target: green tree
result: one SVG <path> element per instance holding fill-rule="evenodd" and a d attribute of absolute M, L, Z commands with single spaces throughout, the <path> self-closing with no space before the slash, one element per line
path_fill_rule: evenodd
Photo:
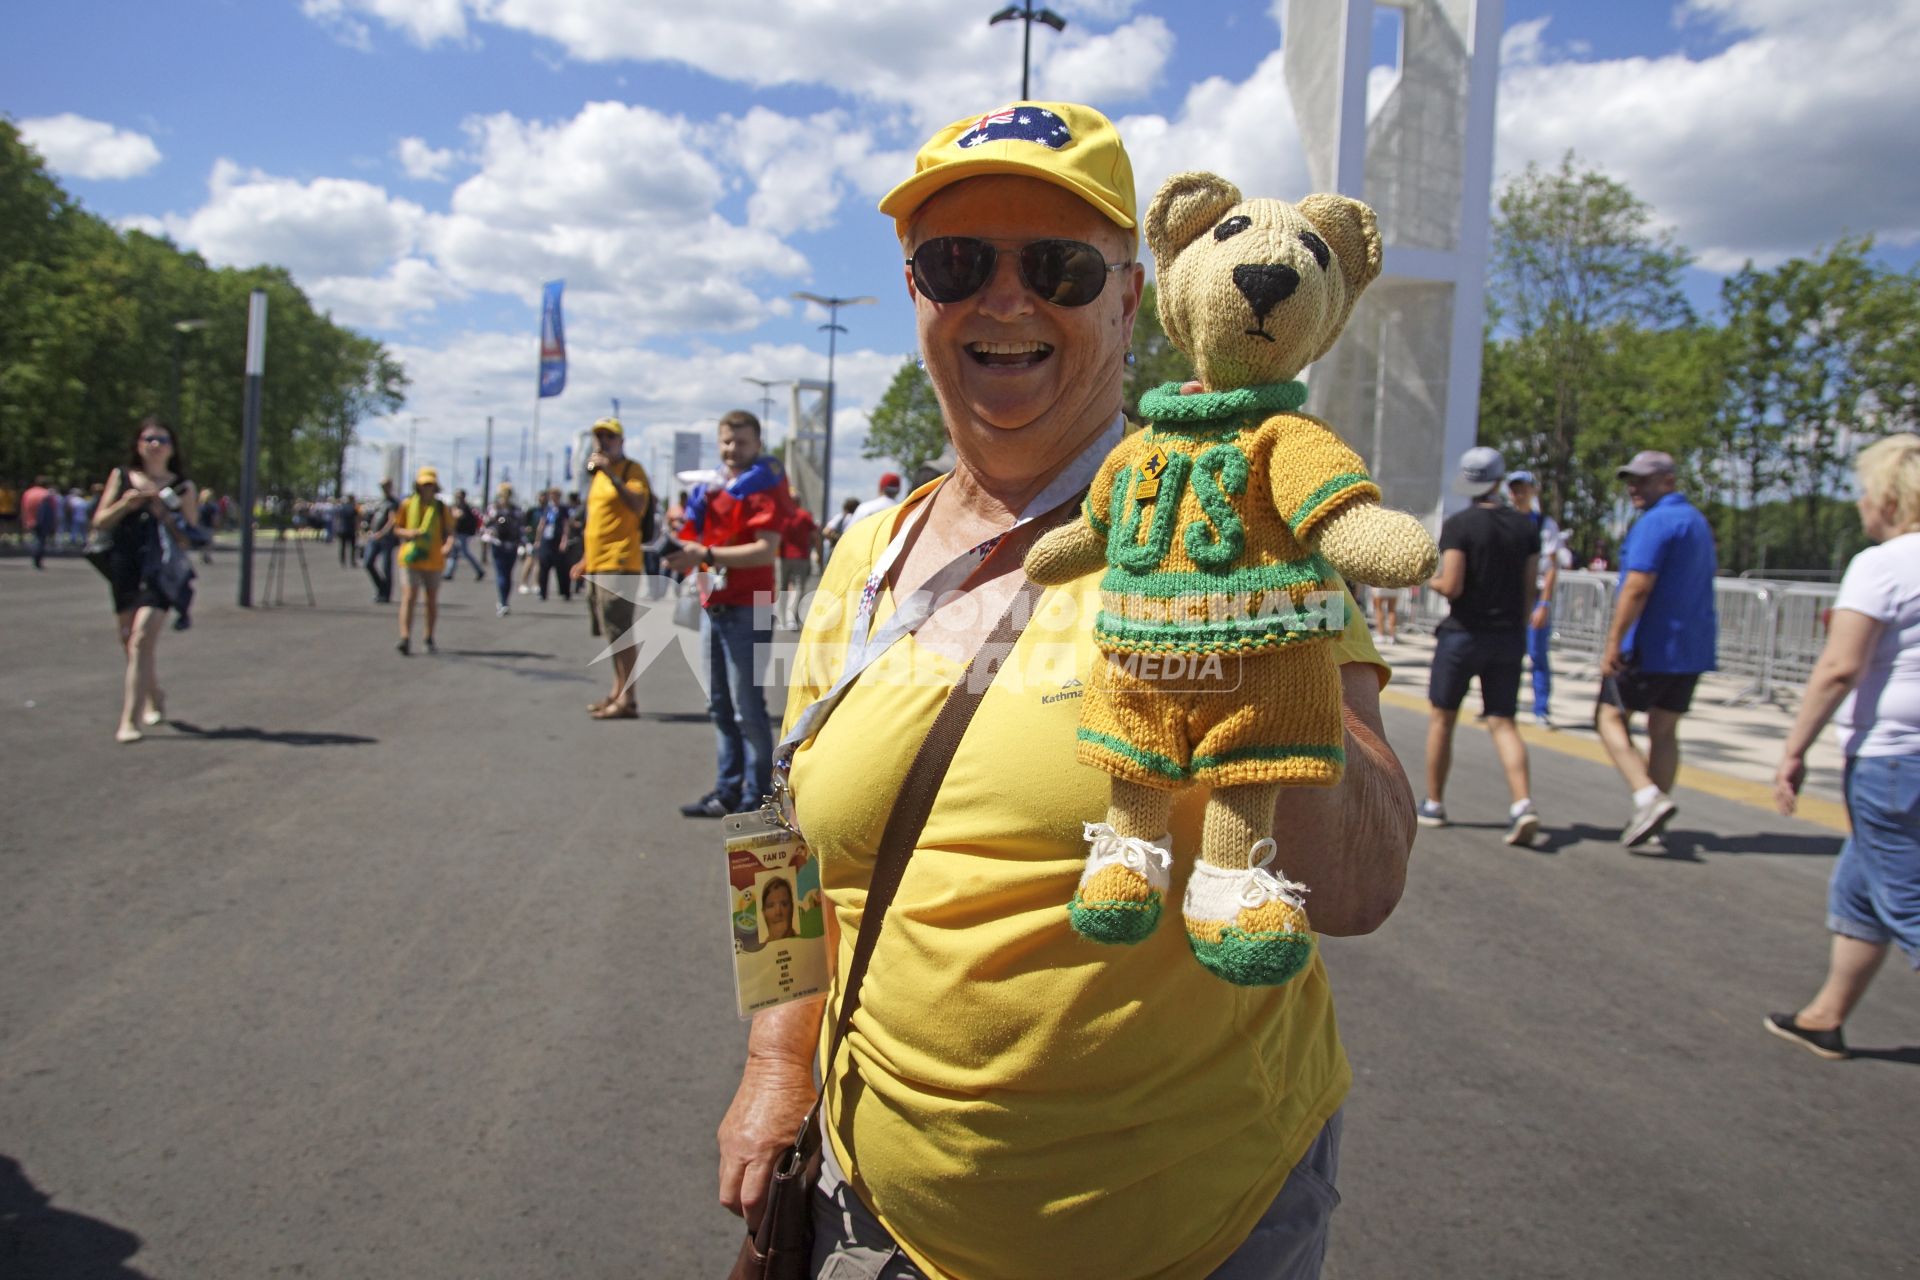
<path fill-rule="evenodd" d="M 1137 402 L 1142 394 L 1169 381 L 1185 382 L 1194 376 L 1192 362 L 1168 338 L 1160 321 L 1155 282 L 1145 285 L 1129 349 L 1135 363 L 1127 369 L 1123 393 L 1126 411 L 1135 421 L 1141 420 Z"/>
<path fill-rule="evenodd" d="M 1582 539 L 1596 538 L 1616 493 L 1612 472 L 1630 444 L 1649 435 L 1649 421 L 1671 416 L 1632 388 L 1643 379 L 1638 332 L 1688 325 L 1692 318 L 1679 283 L 1689 255 L 1653 227 L 1650 209 L 1622 184 L 1595 170 L 1577 170 L 1571 153 L 1552 171 L 1532 165 L 1504 185 L 1499 195 L 1488 281 L 1493 324 L 1487 346 L 1482 438 L 1529 460 L 1540 479 L 1545 507 Z"/>
<path fill-rule="evenodd" d="M 360 418 L 400 407 L 406 384 L 405 373 L 381 345 L 318 314 L 282 268 L 215 269 L 163 238 L 118 230 L 71 202 L 11 124 L 0 120 L 0 312 L 9 318 L 0 329 L 0 481 L 46 472 L 64 484 L 99 480 L 125 457 L 133 426 L 149 414 L 172 417 L 177 393 L 180 437 L 194 477 L 208 490 L 229 491 L 238 484 L 247 296 L 257 286 L 269 294 L 268 371 L 263 409 L 262 474 L 264 486 L 312 495 L 335 482 L 340 455 Z M 184 320 L 206 321 L 206 328 L 183 334 L 175 325 Z"/>
<path fill-rule="evenodd" d="M 892 458 L 909 477 L 915 470 L 939 457 L 946 450 L 948 442 L 944 418 L 930 379 L 915 359 L 905 360 L 871 415 L 868 432 L 861 451 L 864 458 Z"/>

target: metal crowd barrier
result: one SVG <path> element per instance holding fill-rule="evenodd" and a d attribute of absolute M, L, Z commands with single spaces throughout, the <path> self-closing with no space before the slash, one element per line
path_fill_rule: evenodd
<path fill-rule="evenodd" d="M 1746 681 L 1726 702 L 1777 702 L 1794 697 L 1804 685 L 1825 642 L 1828 617 L 1838 585 L 1720 577 L 1715 579 L 1714 594 L 1717 622 L 1717 671 Z M 1612 616 L 1618 573 L 1564 570 L 1559 575 L 1553 600 L 1553 653 L 1597 661 L 1604 648 Z M 1400 627 L 1410 633 L 1431 633 L 1447 615 L 1447 601 L 1431 590 L 1417 588 L 1401 594 Z"/>

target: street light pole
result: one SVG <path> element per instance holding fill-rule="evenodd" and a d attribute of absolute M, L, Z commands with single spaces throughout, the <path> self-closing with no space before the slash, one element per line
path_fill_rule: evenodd
<path fill-rule="evenodd" d="M 837 334 L 848 331 L 837 323 L 837 313 L 840 307 L 876 303 L 877 299 L 871 296 L 850 297 L 824 296 L 807 292 L 795 292 L 792 297 L 827 307 L 829 311 L 829 323 L 819 327 L 829 333 L 829 361 L 825 413 L 825 437 L 822 454 L 822 510 L 820 517 L 824 523 L 831 515 L 831 475 L 833 444 L 833 422 L 836 396 L 834 374 Z"/>
<path fill-rule="evenodd" d="M 413 416 L 410 421 L 406 459 L 403 469 L 403 484 L 407 474 L 416 474 L 419 469 L 416 450 L 416 436 L 418 424 L 427 419 L 417 416 Z"/>
<path fill-rule="evenodd" d="M 1024 22 L 1021 101 L 1030 100 L 1029 77 L 1032 25 L 1037 21 L 1058 32 L 1064 30 L 1067 24 L 1066 19 L 1046 8 L 1035 11 L 1032 0 L 1025 0 L 1024 7 L 1011 5 L 995 13 L 989 20 L 990 26 L 1006 21 L 1019 20 Z"/>
<path fill-rule="evenodd" d="M 790 385 L 792 380 L 767 380 L 745 375 L 742 380 L 758 385 L 762 390 L 761 398 L 763 409 L 761 420 L 763 430 L 767 427 L 773 399 L 771 392 L 771 387 Z"/>
<path fill-rule="evenodd" d="M 170 393 L 170 427 L 174 430 L 180 430 L 182 368 L 186 334 L 208 328 L 210 322 L 204 319 L 186 319 L 173 322 L 174 338 Z"/>

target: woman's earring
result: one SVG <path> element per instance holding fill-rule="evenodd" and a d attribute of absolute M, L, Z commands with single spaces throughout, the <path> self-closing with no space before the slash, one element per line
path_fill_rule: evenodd
<path fill-rule="evenodd" d="M 1137 361 L 1135 353 L 1130 350 L 1124 355 L 1124 364 L 1130 367 L 1136 365 Z"/>
<path fill-rule="evenodd" d="M 926 367 L 924 357 L 916 356 L 915 361 L 916 365 L 920 370 L 924 371 Z"/>

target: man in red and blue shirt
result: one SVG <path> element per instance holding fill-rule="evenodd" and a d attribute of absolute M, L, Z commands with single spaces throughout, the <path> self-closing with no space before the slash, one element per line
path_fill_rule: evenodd
<path fill-rule="evenodd" d="M 713 791 L 680 809 L 688 817 L 718 817 L 755 808 L 771 792 L 772 734 L 760 676 L 771 640 L 771 612 L 775 597 L 775 566 L 782 535 L 794 508 L 783 474 L 761 455 L 761 424 L 754 415 L 737 409 L 720 419 L 718 430 L 722 477 L 718 483 L 698 487 L 689 495 L 685 523 L 678 534 L 679 549 L 663 556 L 663 564 L 677 572 L 707 571 L 702 589 L 701 648 L 709 714 L 717 733 L 717 775 Z"/>

